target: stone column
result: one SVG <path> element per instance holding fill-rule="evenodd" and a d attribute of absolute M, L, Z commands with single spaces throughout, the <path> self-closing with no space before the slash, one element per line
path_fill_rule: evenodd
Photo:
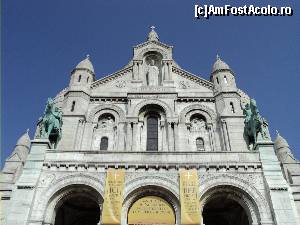
<path fill-rule="evenodd" d="M 132 132 L 131 123 L 129 122 L 127 122 L 126 142 L 126 149 L 127 151 L 131 151 L 132 143 Z"/>
<path fill-rule="evenodd" d="M 133 123 L 132 140 L 132 151 L 137 151 L 137 125 L 139 125 L 135 122 Z"/>
<path fill-rule="evenodd" d="M 173 134 L 174 135 L 173 133 L 172 122 L 168 122 L 168 137 L 169 151 L 174 151 L 174 138 Z"/>
<path fill-rule="evenodd" d="M 168 80 L 169 80 L 168 70 L 169 72 L 168 67 L 168 61 L 166 60 L 162 60 L 163 68 L 162 66 L 163 76 L 163 80 L 162 78 L 163 81 Z"/>
<path fill-rule="evenodd" d="M 172 75 L 171 77 L 172 71 L 172 62 L 170 61 L 167 62 L 168 68 L 168 80 L 172 80 Z"/>
<path fill-rule="evenodd" d="M 119 122 L 118 126 L 118 130 L 117 134 L 118 138 L 118 144 L 117 151 L 124 151 L 125 147 L 125 131 L 124 133 L 125 123 L 123 122 Z"/>
<path fill-rule="evenodd" d="M 140 60 L 137 62 L 138 69 L 137 78 L 137 80 L 141 80 L 142 72 L 142 62 L 144 61 Z"/>
<path fill-rule="evenodd" d="M 133 80 L 138 80 L 138 72 L 139 74 L 138 67 L 138 62 L 134 60 L 133 63 Z"/>
<path fill-rule="evenodd" d="M 179 148 L 179 142 L 178 127 L 178 123 L 174 123 L 174 151 L 177 151 Z"/>
<path fill-rule="evenodd" d="M 230 146 L 228 132 L 227 127 L 226 120 L 222 119 L 221 118 L 221 123 L 222 131 L 223 141 L 225 146 L 225 150 L 228 151 L 232 150 L 230 148 Z"/>
<path fill-rule="evenodd" d="M 213 130 L 213 124 L 207 124 L 209 135 L 210 143 L 211 147 L 211 151 L 215 151 L 214 135 Z"/>

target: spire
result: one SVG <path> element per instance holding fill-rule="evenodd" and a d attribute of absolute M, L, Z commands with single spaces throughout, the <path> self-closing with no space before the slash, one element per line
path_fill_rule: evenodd
<path fill-rule="evenodd" d="M 277 135 L 275 141 L 274 140 L 274 145 L 276 149 L 284 148 L 288 148 L 289 150 L 289 145 L 287 141 L 282 137 L 278 131 L 277 129 L 276 131 Z"/>
<path fill-rule="evenodd" d="M 213 73 L 220 70 L 228 70 L 232 71 L 231 70 L 227 63 L 226 63 L 222 60 L 218 54 L 216 56 L 216 60 L 214 64 L 213 63 L 212 73 Z"/>
<path fill-rule="evenodd" d="M 148 35 L 148 41 L 159 41 L 159 39 L 158 35 L 154 29 L 155 29 L 155 26 L 151 26 L 151 28 L 150 26 L 151 30 Z"/>
<path fill-rule="evenodd" d="M 27 129 L 25 133 L 19 138 L 16 145 L 19 146 L 24 146 L 28 148 L 29 150 L 31 142 L 30 139 L 28 132 L 29 132 L 29 129 Z"/>
<path fill-rule="evenodd" d="M 292 163 L 297 161 L 293 155 L 288 143 L 279 133 L 277 129 L 276 131 L 277 135 L 275 140 L 274 142 L 274 146 L 276 154 L 280 162 L 285 163 Z"/>
<path fill-rule="evenodd" d="M 85 59 L 80 62 L 76 67 L 76 69 L 86 69 L 90 70 L 93 74 L 94 72 L 94 68 L 90 60 L 90 55 L 87 55 Z"/>

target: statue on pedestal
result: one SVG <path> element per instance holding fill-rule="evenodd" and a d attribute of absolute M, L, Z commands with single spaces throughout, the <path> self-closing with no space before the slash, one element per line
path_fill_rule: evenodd
<path fill-rule="evenodd" d="M 250 105 L 248 102 L 243 109 L 243 114 L 245 115 L 245 119 L 244 123 L 245 123 L 244 133 L 249 145 L 250 145 L 254 146 L 257 142 L 258 141 L 269 141 L 271 140 L 270 135 L 268 129 L 268 125 L 265 119 L 261 116 L 257 107 L 256 102 L 254 99 L 250 99 Z"/>
<path fill-rule="evenodd" d="M 42 118 L 40 118 L 39 123 L 41 128 L 41 132 L 40 137 L 41 138 L 49 139 L 50 143 L 54 145 L 54 148 L 56 148 L 58 142 L 61 138 L 62 117 L 62 113 L 58 108 L 54 106 L 54 101 L 50 98 L 48 98 L 46 107 Z"/>

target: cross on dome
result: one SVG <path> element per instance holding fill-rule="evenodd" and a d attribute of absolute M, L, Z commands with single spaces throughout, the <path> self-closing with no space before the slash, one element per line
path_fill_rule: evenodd
<path fill-rule="evenodd" d="M 155 26 L 152 25 L 150 28 L 151 28 L 151 30 L 148 35 L 148 41 L 159 41 L 159 39 L 158 35 L 154 29 L 155 29 Z"/>

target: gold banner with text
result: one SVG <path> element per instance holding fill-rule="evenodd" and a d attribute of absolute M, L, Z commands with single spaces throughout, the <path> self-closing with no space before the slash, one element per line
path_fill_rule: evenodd
<path fill-rule="evenodd" d="M 120 225 L 121 223 L 121 214 L 123 198 L 123 194 L 125 179 L 125 170 L 123 169 L 114 169 L 110 168 L 107 172 L 105 186 L 105 192 L 103 208 L 102 215 L 102 219 L 101 224 L 106 225 Z"/>
<path fill-rule="evenodd" d="M 200 225 L 202 220 L 201 217 L 200 207 L 199 196 L 199 185 L 197 171 L 196 169 L 187 170 L 185 169 L 180 169 L 179 173 L 180 177 L 180 192 L 181 214 L 181 225 Z"/>

